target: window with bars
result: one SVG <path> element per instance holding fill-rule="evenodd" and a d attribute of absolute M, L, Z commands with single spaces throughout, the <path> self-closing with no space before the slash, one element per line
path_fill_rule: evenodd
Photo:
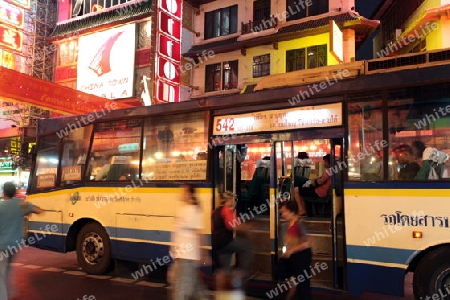
<path fill-rule="evenodd" d="M 237 11 L 238 5 L 234 5 L 229 7 L 224 8 L 205 13 L 205 21 L 204 25 L 205 29 L 204 35 L 204 39 L 210 39 L 215 37 L 224 36 L 237 32 Z"/>
<path fill-rule="evenodd" d="M 305 48 L 290 50 L 286 51 L 286 72 L 289 72 L 299 70 L 315 68 L 325 66 L 327 65 L 327 44 L 321 45 L 313 46 Z"/>
<path fill-rule="evenodd" d="M 263 20 L 268 20 L 271 18 L 270 11 L 270 0 L 258 0 L 254 2 L 253 3 L 253 21 L 255 25 L 259 25 Z"/>
<path fill-rule="evenodd" d="M 266 55 L 262 55 L 253 57 L 253 77 L 255 78 L 270 75 L 270 54 L 264 54 Z"/>
<path fill-rule="evenodd" d="M 286 11 L 288 14 L 287 21 L 296 20 L 310 16 L 314 16 L 326 13 L 329 11 L 329 0 L 314 0 L 309 2 L 310 5 L 306 5 L 308 1 L 290 0 L 286 0 Z"/>
<path fill-rule="evenodd" d="M 238 83 L 238 60 L 233 61 L 228 61 L 216 64 L 206 65 L 205 70 L 205 92 L 208 92 L 224 90 L 237 89 Z"/>

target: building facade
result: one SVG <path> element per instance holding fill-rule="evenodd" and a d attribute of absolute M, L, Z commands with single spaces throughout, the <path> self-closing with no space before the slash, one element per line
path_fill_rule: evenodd
<path fill-rule="evenodd" d="M 245 89 L 250 89 L 265 76 L 299 70 L 312 69 L 354 61 L 356 45 L 376 29 L 380 22 L 363 18 L 354 9 L 355 4 L 354 0 L 339 1 L 335 0 L 301 1 L 285 0 L 281 1 L 269 0 L 256 0 L 198 1 L 187 1 L 197 9 L 194 18 L 195 37 L 193 46 L 183 56 L 190 60 L 181 65 L 181 72 L 191 72 L 192 97 L 211 96 L 240 92 Z"/>
<path fill-rule="evenodd" d="M 450 34 L 450 0 L 384 0 L 379 6 L 372 17 L 381 20 L 380 30 L 373 40 L 373 55 L 377 58 L 381 57 L 394 56 L 402 54 L 413 53 L 450 48 L 450 40 L 448 37 Z"/>

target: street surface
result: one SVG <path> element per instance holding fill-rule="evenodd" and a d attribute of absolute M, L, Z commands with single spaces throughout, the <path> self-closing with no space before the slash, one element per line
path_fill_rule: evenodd
<path fill-rule="evenodd" d="M 132 270 L 124 264 L 118 264 L 115 271 L 103 276 L 88 275 L 80 270 L 78 266 L 75 253 L 62 254 L 33 248 L 26 248 L 18 254 L 13 264 L 13 274 L 16 278 L 16 286 L 20 295 L 13 299 L 42 300 L 83 300 L 123 299 L 132 300 L 148 299 L 155 300 L 167 300 L 170 288 L 156 278 L 146 278 L 135 280 L 131 277 Z M 411 284 L 412 277 L 408 276 L 407 288 L 407 297 L 401 298 L 371 294 L 366 294 L 357 299 L 370 300 L 392 300 L 396 299 L 413 300 Z M 313 299 L 334 299 L 339 300 L 356 299 L 345 295 L 338 295 L 319 292 L 313 292 Z M 216 292 L 208 291 L 208 297 L 214 300 Z M 247 299 L 259 299 L 249 297 Z"/>

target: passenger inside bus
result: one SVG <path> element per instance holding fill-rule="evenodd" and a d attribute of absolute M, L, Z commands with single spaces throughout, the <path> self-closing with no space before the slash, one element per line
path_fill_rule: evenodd
<path fill-rule="evenodd" d="M 297 158 L 295 158 L 294 163 L 294 186 L 296 187 L 300 187 L 307 182 L 310 176 L 311 169 L 311 165 L 313 165 L 313 161 L 311 160 L 306 152 L 298 152 Z"/>
<path fill-rule="evenodd" d="M 413 154 L 417 162 L 420 166 L 422 166 L 422 162 L 423 158 L 422 158 L 424 151 L 426 148 L 425 143 L 421 142 L 423 141 L 416 140 L 412 142 L 412 144 Z"/>
<path fill-rule="evenodd" d="M 307 181 L 302 187 L 296 187 L 294 194 L 295 200 L 299 207 L 299 214 L 302 216 L 307 216 L 307 213 L 305 200 L 311 200 L 311 202 L 320 199 L 328 200 L 330 196 L 331 186 L 331 156 L 332 155 L 328 154 L 323 157 L 324 165 L 325 169 L 321 177 L 315 178 L 317 179 Z"/>
<path fill-rule="evenodd" d="M 416 180 L 436 180 L 444 178 L 448 178 L 448 172 L 445 163 L 449 158 L 449 155 L 435 148 L 431 147 L 427 147 L 423 152 L 422 166 L 415 177 Z"/>
<path fill-rule="evenodd" d="M 416 158 L 414 156 L 413 148 L 407 144 L 403 144 L 396 147 L 393 151 L 393 156 L 394 158 L 392 163 L 393 169 L 393 180 L 413 180 L 419 171 L 421 166 L 416 162 Z"/>

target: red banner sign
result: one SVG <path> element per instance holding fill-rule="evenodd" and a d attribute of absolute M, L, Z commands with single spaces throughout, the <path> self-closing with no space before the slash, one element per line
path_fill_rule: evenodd
<path fill-rule="evenodd" d="M 172 102 L 180 102 L 180 79 L 179 72 L 181 57 L 181 26 L 182 4 L 181 0 L 159 0 L 159 4 L 157 7 L 158 24 L 157 22 L 156 33 L 157 40 L 155 60 L 155 93 L 154 97 L 157 103 Z"/>
<path fill-rule="evenodd" d="M 22 50 L 23 38 L 23 33 L 15 30 L 6 26 L 0 24 L 0 46 L 2 46 L 15 50 L 20 51 Z"/>
<path fill-rule="evenodd" d="M 77 67 L 75 66 L 62 66 L 60 67 L 56 67 L 55 72 L 55 82 L 62 82 L 75 79 L 77 78 Z"/>
<path fill-rule="evenodd" d="M 102 110 L 107 111 L 132 106 L 127 104 L 110 100 L 62 86 L 52 82 L 49 82 L 8 69 L 0 67 L 0 89 L 2 98 L 6 101 L 25 103 L 67 114 L 80 114 L 89 113 L 95 111 L 101 112 Z"/>
<path fill-rule="evenodd" d="M 23 28 L 24 26 L 24 9 L 2 1 L 1 3 L 0 1 L 0 22 L 2 22 L 13 26 L 17 28 Z"/>

